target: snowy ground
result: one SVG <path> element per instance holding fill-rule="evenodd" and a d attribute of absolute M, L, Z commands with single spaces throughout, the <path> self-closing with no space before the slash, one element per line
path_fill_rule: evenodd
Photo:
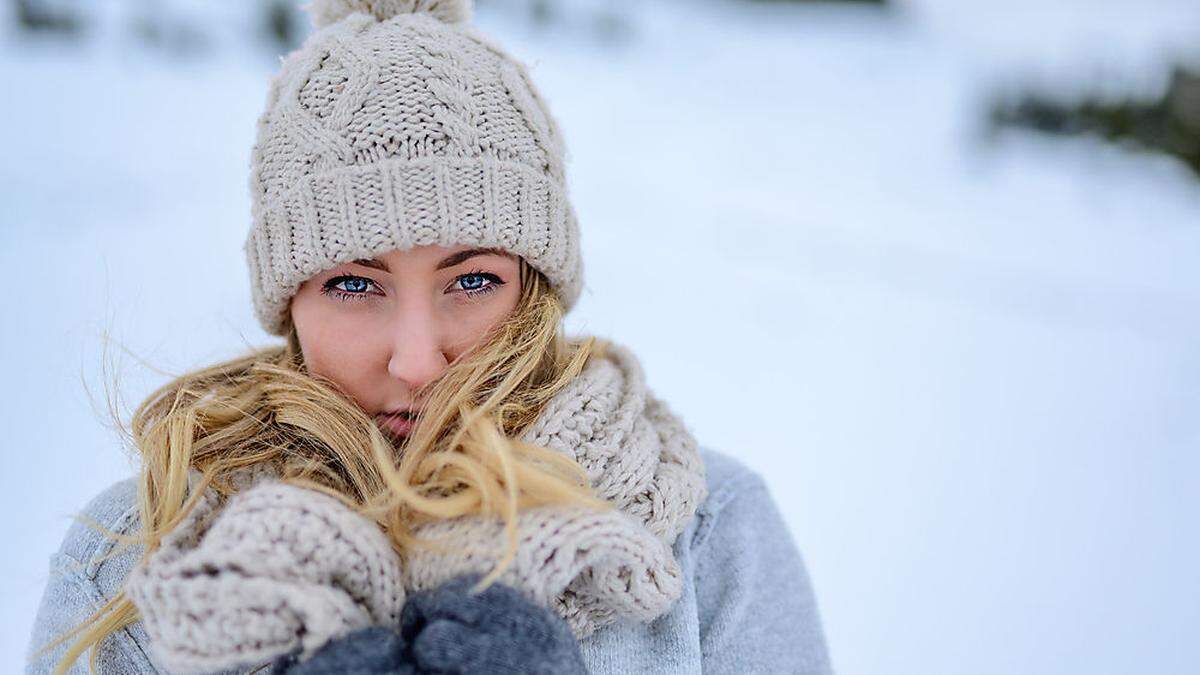
<path fill-rule="evenodd" d="M 1200 6 L 1193 2 L 1009 2 L 914 1 L 890 19 L 860 9 L 838 10 L 665 0 L 629 5 L 634 39 L 615 52 L 577 30 L 546 36 L 488 11 L 478 21 L 529 64 L 569 138 L 571 191 L 582 223 L 588 287 L 568 327 L 621 339 L 642 355 L 652 385 L 687 418 L 703 443 L 735 455 L 765 474 L 811 570 L 835 664 L 840 673 L 1182 673 L 1195 671 L 1200 610 L 1200 547 L 1194 522 L 1200 466 L 1200 184 L 1175 162 L 1097 144 L 1010 133 L 989 144 L 981 134 L 979 102 L 990 86 L 1029 77 L 1071 90 L 1079 74 L 1145 92 L 1162 85 L 1160 63 L 1200 37 Z M 67 50 L 22 46 L 9 40 L 0 51 L 0 73 L 7 90 L 0 128 L 0 265 L 10 280 L 1 307 L 0 364 L 10 385 L 0 404 L 0 507 L 11 550 L 0 561 L 0 671 L 16 670 L 54 551 L 75 508 L 132 469 L 84 392 L 81 375 L 103 405 L 99 364 L 104 329 L 159 369 L 181 372 L 267 341 L 252 318 L 240 247 L 247 225 L 246 169 L 254 122 L 275 63 L 236 52 L 180 64 L 148 60 L 127 46 Z M 128 405 L 136 404 L 162 377 L 123 356 L 119 371 Z"/>

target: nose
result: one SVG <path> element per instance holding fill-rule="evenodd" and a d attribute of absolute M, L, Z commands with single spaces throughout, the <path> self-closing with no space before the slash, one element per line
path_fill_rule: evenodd
<path fill-rule="evenodd" d="M 397 309 L 392 322 L 392 344 L 387 368 L 390 376 L 405 382 L 414 391 L 418 390 L 441 375 L 449 363 L 442 344 L 442 338 L 431 307 L 410 303 L 407 307 Z"/>

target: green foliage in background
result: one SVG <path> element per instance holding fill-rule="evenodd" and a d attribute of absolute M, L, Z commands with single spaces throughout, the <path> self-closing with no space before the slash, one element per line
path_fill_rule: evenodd
<path fill-rule="evenodd" d="M 47 2 L 43 0 L 13 0 L 12 11 L 19 29 L 33 33 L 55 33 L 70 36 L 78 35 L 82 31 L 83 23 L 75 6 L 61 2 Z"/>
<path fill-rule="evenodd" d="M 1169 85 L 1161 96 L 1150 100 L 1127 99 L 1113 102 L 1091 99 L 1069 104 L 1041 94 L 1026 94 L 1015 101 L 997 102 L 990 109 L 990 123 L 993 128 L 1008 127 L 1023 127 L 1047 133 L 1065 135 L 1093 134 L 1115 142 L 1130 143 L 1145 149 L 1169 154 L 1183 160 L 1200 179 L 1200 69 L 1177 66 L 1173 70 Z"/>

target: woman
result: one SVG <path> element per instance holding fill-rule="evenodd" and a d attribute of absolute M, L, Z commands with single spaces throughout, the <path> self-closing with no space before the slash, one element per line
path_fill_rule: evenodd
<path fill-rule="evenodd" d="M 287 342 L 177 378 L 146 399 L 132 419 L 132 439 L 143 459 L 140 476 L 115 485 L 88 504 L 84 515 L 101 529 L 75 524 L 56 555 L 32 639 L 30 672 L 98 667 L 101 672 L 236 672 L 267 664 L 297 673 L 352 669 L 338 658 L 387 651 L 371 672 L 571 672 L 829 672 L 829 661 L 805 568 L 761 478 L 723 454 L 700 448 L 682 421 L 647 389 L 636 357 L 619 343 L 562 337 L 561 321 L 583 286 L 578 225 L 566 194 L 561 132 L 522 65 L 471 26 L 468 1 L 323 0 L 308 5 L 318 30 L 285 60 L 270 89 L 251 159 L 252 227 L 245 246 L 255 310 L 264 328 Z"/>

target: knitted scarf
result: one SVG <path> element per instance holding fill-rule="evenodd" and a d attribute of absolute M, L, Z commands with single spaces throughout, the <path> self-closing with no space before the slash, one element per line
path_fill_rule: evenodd
<path fill-rule="evenodd" d="M 249 473 L 244 487 L 225 503 L 210 489 L 146 561 L 131 570 L 124 588 L 137 607 L 158 662 L 173 672 L 209 672 L 262 663 L 299 648 L 304 658 L 330 640 L 371 624 L 395 625 L 407 593 L 435 587 L 461 574 L 489 572 L 505 551 L 504 523 L 499 519 L 474 516 L 436 521 L 417 527 L 417 536 L 439 540 L 437 550 L 415 548 L 399 559 L 379 526 L 327 495 L 283 483 L 264 471 Z M 629 349 L 606 340 L 604 353 L 591 357 L 579 375 L 549 402 L 521 439 L 560 451 L 576 460 L 585 470 L 596 493 L 617 508 L 607 511 L 557 506 L 535 507 L 518 513 L 518 554 L 499 580 L 561 615 L 579 640 L 615 620 L 650 621 L 665 613 L 680 595 L 683 581 L 671 547 L 706 495 L 704 469 L 694 437 L 676 415 L 647 389 L 640 363 Z"/>

